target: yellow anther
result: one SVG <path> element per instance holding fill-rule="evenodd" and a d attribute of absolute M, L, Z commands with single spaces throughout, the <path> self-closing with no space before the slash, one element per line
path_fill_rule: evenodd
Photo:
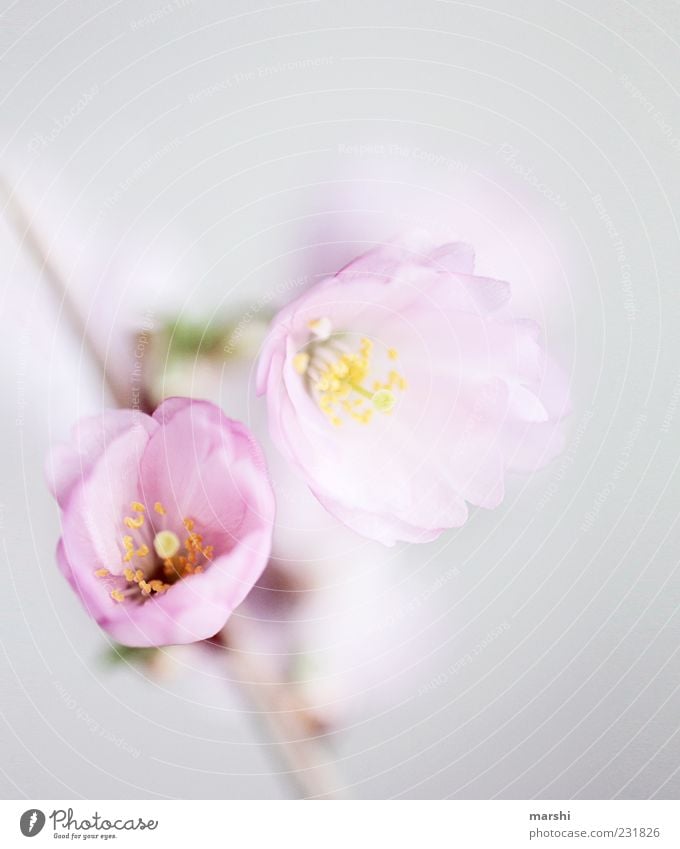
<path fill-rule="evenodd" d="M 119 590 L 113 590 L 110 594 L 111 598 L 117 602 L 123 602 L 125 597 L 123 592 Z"/>
<path fill-rule="evenodd" d="M 143 580 L 144 576 L 144 572 L 140 569 L 137 569 L 134 574 L 134 578 L 135 582 L 139 583 Z"/>
<path fill-rule="evenodd" d="M 394 348 L 390 348 L 387 350 L 387 354 L 390 360 L 396 360 L 398 357 L 398 351 Z"/>
<path fill-rule="evenodd" d="M 318 341 L 325 341 L 330 337 L 332 330 L 332 325 L 330 319 L 327 317 L 323 317 L 308 321 L 308 326 Z"/>
<path fill-rule="evenodd" d="M 141 590 L 143 595 L 149 595 L 151 592 L 151 587 L 145 580 L 141 580 L 140 582 L 139 580 L 139 586 Z"/>
<path fill-rule="evenodd" d="M 193 520 L 189 518 L 185 518 L 183 521 L 184 526 L 188 531 L 192 531 L 194 527 L 194 523 L 195 524 Z"/>
<path fill-rule="evenodd" d="M 159 502 L 155 502 L 154 507 L 155 512 L 159 514 L 160 515 L 165 515 L 166 511 L 162 504 Z"/>
<path fill-rule="evenodd" d="M 298 374 L 303 375 L 306 371 L 309 364 L 310 358 L 309 354 L 305 352 L 299 352 L 294 356 L 292 361 L 293 367 Z"/>
<path fill-rule="evenodd" d="M 166 567 L 169 560 L 172 567 L 171 558 L 175 556 L 180 549 L 181 545 L 178 536 L 173 532 L 169 530 L 164 530 L 157 533 L 154 538 L 153 543 L 154 548 L 159 557 L 166 561 Z"/>
<path fill-rule="evenodd" d="M 149 553 L 149 549 L 147 545 L 143 543 L 137 550 L 137 556 L 142 557 L 146 557 Z"/>
<path fill-rule="evenodd" d="M 129 562 L 134 556 L 134 546 L 133 537 L 126 534 L 123 538 L 123 543 L 126 553 L 123 558 L 123 562 Z"/>
<path fill-rule="evenodd" d="M 391 411 L 396 402 L 396 397 L 390 389 L 384 388 L 375 392 L 372 398 L 372 404 L 377 411 L 384 413 Z"/>
<path fill-rule="evenodd" d="M 398 371 L 392 370 L 389 375 L 389 388 L 393 388 L 395 387 L 405 391 L 407 385 L 406 381 L 403 377 Z"/>
<path fill-rule="evenodd" d="M 98 577 L 106 577 L 110 574 L 108 569 L 104 568 L 103 568 L 96 570 L 94 574 Z"/>
<path fill-rule="evenodd" d="M 128 582 L 134 582 L 135 580 L 135 571 L 130 568 L 126 568 L 122 571 L 125 577 Z"/>
<path fill-rule="evenodd" d="M 131 509 L 136 512 L 141 512 L 141 513 L 145 512 L 145 508 L 143 504 L 140 502 L 135 501 L 131 503 Z"/>
<path fill-rule="evenodd" d="M 133 529 L 137 529 L 141 527 L 144 523 L 144 516 L 140 514 L 137 518 L 125 517 L 124 519 L 124 523 L 128 528 Z"/>

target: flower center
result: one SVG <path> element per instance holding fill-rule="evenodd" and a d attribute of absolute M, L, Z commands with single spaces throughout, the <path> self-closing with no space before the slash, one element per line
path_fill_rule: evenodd
<path fill-rule="evenodd" d="M 178 535 L 170 528 L 158 528 L 164 521 L 162 517 L 166 515 L 166 510 L 160 502 L 155 503 L 154 510 L 158 517 L 146 524 L 146 507 L 139 500 L 130 504 L 133 515 L 124 517 L 123 524 L 132 532 L 122 537 L 122 571 L 111 571 L 105 568 L 96 570 L 95 574 L 108 582 L 111 598 L 118 603 L 129 600 L 142 601 L 168 591 L 174 583 L 191 575 L 200 574 L 213 558 L 213 546 L 204 546 L 202 536 L 194 531 L 194 521 L 188 517 L 182 521 L 187 534 L 183 544 Z M 126 565 L 137 559 L 136 569 Z"/>
<path fill-rule="evenodd" d="M 397 391 L 403 391 L 408 387 L 405 379 L 396 369 L 390 368 L 386 380 L 370 379 L 374 366 L 374 346 L 372 341 L 365 337 L 360 339 L 358 346 L 353 349 L 342 334 L 333 334 L 330 319 L 324 317 L 308 322 L 312 336 L 305 347 L 293 357 L 293 368 L 306 379 L 308 389 L 319 407 L 334 425 L 339 426 L 347 419 L 368 425 L 376 411 L 385 414 L 391 412 L 397 401 Z M 387 359 L 394 361 L 398 359 L 398 352 L 392 347 L 386 350 Z"/>
<path fill-rule="evenodd" d="M 154 548 L 158 556 L 163 560 L 174 557 L 180 549 L 181 545 L 179 538 L 173 531 L 167 530 L 157 532 L 154 538 L 153 543 Z"/>

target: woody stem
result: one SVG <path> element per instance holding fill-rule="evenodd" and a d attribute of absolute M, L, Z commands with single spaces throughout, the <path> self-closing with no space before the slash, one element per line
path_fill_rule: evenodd
<path fill-rule="evenodd" d="M 116 404 L 121 407 L 129 406 L 128 394 L 123 384 L 116 380 L 107 368 L 105 359 L 92 337 L 84 317 L 74 301 L 66 283 L 59 272 L 51 255 L 51 250 L 43 242 L 36 230 L 30 217 L 13 189 L 0 174 L 0 194 L 4 196 L 5 202 L 4 211 L 14 227 L 21 247 L 25 249 L 35 265 L 41 277 L 52 291 L 58 301 L 60 313 L 80 341 L 87 356 L 97 365 L 106 386 Z"/>
<path fill-rule="evenodd" d="M 287 777 L 299 799 L 343 799 L 341 778 L 337 772 L 332 754 L 327 744 L 322 728 L 310 709 L 290 682 L 277 680 L 275 672 L 267 667 L 266 659 L 248 649 L 249 638 L 243 621 L 233 617 L 220 636 L 228 650 L 228 660 L 232 677 L 252 706 L 251 715 L 268 730 L 274 752 L 284 769 L 278 774 Z"/>

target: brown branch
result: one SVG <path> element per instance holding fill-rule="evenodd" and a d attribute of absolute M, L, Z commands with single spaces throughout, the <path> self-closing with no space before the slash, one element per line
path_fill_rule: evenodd
<path fill-rule="evenodd" d="M 252 715 L 268 728 L 276 752 L 286 769 L 280 773 L 290 779 L 296 790 L 296 797 L 304 799 L 343 799 L 342 781 L 336 770 L 333 757 L 324 737 L 324 728 L 290 682 L 278 680 L 262 656 L 249 652 L 247 631 L 236 617 L 232 618 L 220 637 L 228 650 L 228 660 L 233 676 L 231 680 L 240 687 L 254 709 Z"/>
<path fill-rule="evenodd" d="M 130 405 L 126 388 L 111 375 L 107 368 L 105 359 L 88 331 L 85 318 L 77 307 L 67 286 L 50 255 L 50 250 L 42 241 L 36 231 L 31 219 L 8 182 L 0 174 L 0 192 L 6 198 L 4 210 L 8 219 L 14 227 L 19 239 L 20 247 L 26 249 L 41 275 L 56 297 L 61 311 L 77 338 L 81 340 L 84 350 L 91 360 L 96 363 L 103 379 L 115 403 L 122 408 Z"/>

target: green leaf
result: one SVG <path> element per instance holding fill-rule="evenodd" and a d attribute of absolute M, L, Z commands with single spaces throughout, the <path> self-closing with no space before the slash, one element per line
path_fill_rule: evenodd
<path fill-rule="evenodd" d="M 157 650 L 156 648 L 140 648 L 130 647 L 113 643 L 105 651 L 102 656 L 103 662 L 108 665 L 115 665 L 123 663 L 146 663 L 152 659 Z"/>

